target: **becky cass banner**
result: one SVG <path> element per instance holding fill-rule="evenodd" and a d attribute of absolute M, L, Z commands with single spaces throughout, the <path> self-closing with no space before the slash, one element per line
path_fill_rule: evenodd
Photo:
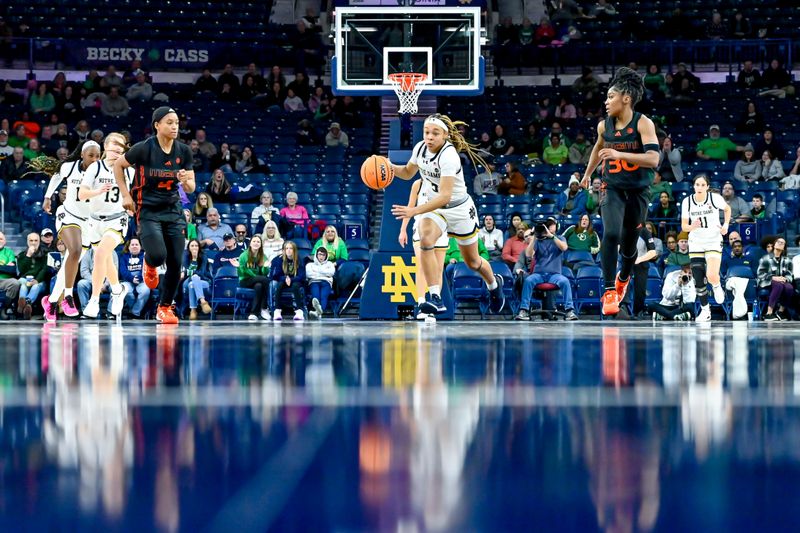
<path fill-rule="evenodd" d="M 136 59 L 141 60 L 145 69 L 177 67 L 197 67 L 206 65 L 216 56 L 224 51 L 222 46 L 211 44 L 193 45 L 187 46 L 186 43 L 150 41 L 141 42 L 131 41 L 120 42 L 104 41 L 82 41 L 78 43 L 71 43 L 66 52 L 74 64 L 87 64 L 104 68 L 112 62 L 116 66 L 121 67 Z"/>

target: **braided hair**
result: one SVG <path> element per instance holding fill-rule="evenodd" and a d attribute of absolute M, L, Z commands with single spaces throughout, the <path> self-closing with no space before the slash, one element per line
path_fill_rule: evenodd
<path fill-rule="evenodd" d="M 624 95 L 626 94 L 630 96 L 632 101 L 632 106 L 635 106 L 642 98 L 644 91 L 644 86 L 642 77 L 635 71 L 627 67 L 620 67 L 617 71 L 614 77 L 610 83 L 609 89 Z"/>
<path fill-rule="evenodd" d="M 437 113 L 430 116 L 427 118 L 435 119 L 444 123 L 447 127 L 446 135 L 458 152 L 466 154 L 475 166 L 480 165 L 484 168 L 488 168 L 488 165 L 478 151 L 478 145 L 468 142 L 458 129 L 458 126 L 468 126 L 468 124 L 462 121 L 455 121 L 446 115 Z"/>
<path fill-rule="evenodd" d="M 59 170 L 63 164 L 77 161 L 82 159 L 82 150 L 83 146 L 87 141 L 83 141 L 70 153 L 64 161 L 48 156 L 39 156 L 30 160 L 28 165 L 31 170 L 20 176 L 23 178 L 30 174 L 36 174 L 43 173 L 50 177 L 54 176 Z"/>

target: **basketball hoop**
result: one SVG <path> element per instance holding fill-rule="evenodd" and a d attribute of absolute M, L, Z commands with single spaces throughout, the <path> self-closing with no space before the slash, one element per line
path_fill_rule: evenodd
<path fill-rule="evenodd" d="M 419 96 L 423 90 L 425 85 L 429 82 L 427 75 L 422 73 L 392 73 L 387 76 L 399 100 L 399 114 L 416 114 L 418 109 L 417 104 Z"/>

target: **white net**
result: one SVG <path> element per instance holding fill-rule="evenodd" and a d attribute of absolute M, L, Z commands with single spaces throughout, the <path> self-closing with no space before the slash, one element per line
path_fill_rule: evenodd
<path fill-rule="evenodd" d="M 428 82 L 427 75 L 419 73 L 395 73 L 388 76 L 390 82 L 398 98 L 400 114 L 413 114 L 417 113 L 418 109 L 417 105 L 419 96 Z"/>

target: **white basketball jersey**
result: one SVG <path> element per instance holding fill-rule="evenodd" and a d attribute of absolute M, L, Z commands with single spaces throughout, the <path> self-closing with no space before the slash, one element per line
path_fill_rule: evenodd
<path fill-rule="evenodd" d="M 689 237 L 690 240 L 699 239 L 721 239 L 720 231 L 721 227 L 720 216 L 720 210 L 724 209 L 726 205 L 724 198 L 720 195 L 716 193 L 708 193 L 704 202 L 698 204 L 694 198 L 694 194 L 689 195 L 682 201 L 681 214 L 681 218 L 688 218 L 690 225 L 698 218 L 701 223 L 701 227 L 690 232 Z"/>
<path fill-rule="evenodd" d="M 437 153 L 430 152 L 422 140 L 414 148 L 410 161 L 418 167 L 423 183 L 420 191 L 431 191 L 431 198 L 438 193 L 442 176 L 455 176 L 450 204 L 462 203 L 468 196 L 460 158 L 456 149 L 450 142 L 446 142 Z"/>
<path fill-rule="evenodd" d="M 90 199 L 90 213 L 96 215 L 113 215 L 124 211 L 122 204 L 122 196 L 113 173 L 113 168 L 108 166 L 104 160 L 99 160 L 91 164 L 84 174 L 82 181 L 82 185 L 91 189 L 96 189 L 101 187 L 106 184 L 111 184 L 112 188 L 105 193 L 94 197 Z M 126 183 L 129 189 L 133 180 L 134 171 L 132 167 L 125 169 Z"/>
<path fill-rule="evenodd" d="M 88 217 L 89 209 L 89 200 L 84 201 L 78 200 L 78 193 L 84 174 L 80 167 L 82 161 L 78 160 L 73 162 L 67 162 L 62 164 L 59 170 L 51 179 L 46 195 L 48 197 L 55 193 L 63 179 L 67 180 L 66 198 L 64 202 L 64 207 L 68 213 L 78 217 L 84 218 Z"/>

